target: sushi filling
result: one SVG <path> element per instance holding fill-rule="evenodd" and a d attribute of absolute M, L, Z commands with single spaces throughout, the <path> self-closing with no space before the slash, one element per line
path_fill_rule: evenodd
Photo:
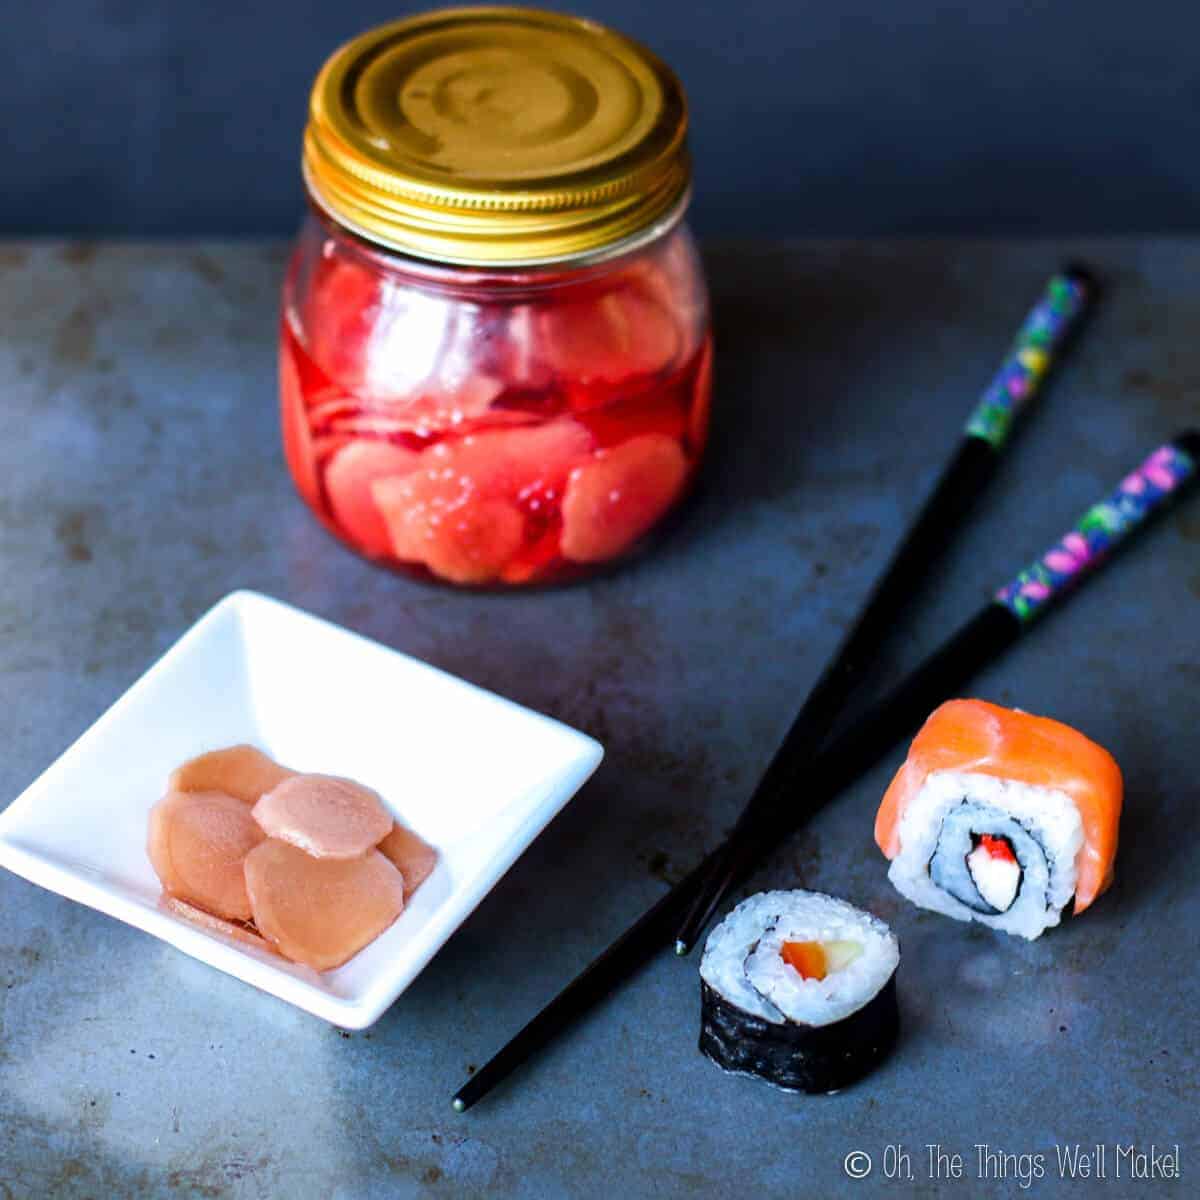
<path fill-rule="evenodd" d="M 894 937 L 882 923 L 842 902 L 821 897 L 817 900 L 792 900 L 769 918 L 761 932 L 744 952 L 740 974 L 766 1005 L 787 1021 L 822 1026 L 846 1018 L 879 991 L 895 969 L 899 955 Z"/>
<path fill-rule="evenodd" d="M 834 941 L 784 941 L 779 956 L 805 980 L 824 980 L 826 976 L 847 966 L 862 954 L 864 948 L 860 942 L 846 939 Z"/>
<path fill-rule="evenodd" d="M 961 920 L 978 920 L 992 927 L 1032 939 L 1059 922 L 1062 909 L 1075 891 L 1075 858 L 1084 837 L 1077 808 L 1066 794 L 974 773 L 936 772 L 931 774 L 900 823 L 900 851 L 889 869 L 889 877 L 901 893 L 919 905 Z"/>
<path fill-rule="evenodd" d="M 993 914 L 1008 912 L 1020 894 L 1027 867 L 1038 863 L 1038 877 L 1045 871 L 1045 852 L 1035 837 L 1014 818 L 963 799 L 961 804 L 944 815 L 934 855 L 929 861 L 929 875 L 932 881 L 974 912 Z"/>
<path fill-rule="evenodd" d="M 992 809 L 964 800 L 944 817 L 935 850 L 929 864 L 929 874 L 935 884 L 975 912 L 991 915 L 1003 914 L 1011 909 L 1021 891 L 1027 865 L 1040 864 L 1039 876 L 1045 867 L 1045 853 L 1039 842 L 1016 820 Z"/>
<path fill-rule="evenodd" d="M 1019 890 L 1021 875 L 1021 869 L 1010 844 L 1006 838 L 985 834 L 979 836 L 977 845 L 967 856 L 966 865 L 978 894 L 994 911 L 1005 912 L 1010 908 Z"/>

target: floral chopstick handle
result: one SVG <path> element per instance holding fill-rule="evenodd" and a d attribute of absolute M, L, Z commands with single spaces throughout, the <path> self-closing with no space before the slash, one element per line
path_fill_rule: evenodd
<path fill-rule="evenodd" d="M 1008 440 L 1015 418 L 1036 393 L 1060 348 L 1088 306 L 1095 289 L 1093 281 L 1082 268 L 1067 268 L 1051 277 L 1042 295 L 1023 323 L 1007 356 L 963 429 L 966 435 L 980 438 L 1000 451 Z"/>
<path fill-rule="evenodd" d="M 1061 594 L 1098 565 L 1113 548 L 1137 528 L 1166 501 L 1198 475 L 1197 438 L 1192 434 L 1186 449 L 1177 442 L 1167 444 L 1154 451 L 1141 466 L 1125 478 L 1111 498 L 1092 507 L 1063 539 L 996 594 L 995 601 L 1006 607 L 1024 624 L 1028 624 Z"/>

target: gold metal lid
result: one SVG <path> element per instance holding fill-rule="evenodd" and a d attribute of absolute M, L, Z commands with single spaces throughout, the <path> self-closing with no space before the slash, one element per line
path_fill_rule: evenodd
<path fill-rule="evenodd" d="M 370 30 L 343 46 L 325 63 L 314 84 L 304 142 L 304 174 L 312 197 L 334 220 L 373 242 L 434 260 L 472 264 L 528 264 L 596 254 L 662 225 L 682 204 L 690 183 L 686 98 L 672 71 L 646 48 L 591 21 L 523 7 L 480 7 L 439 10 Z"/>

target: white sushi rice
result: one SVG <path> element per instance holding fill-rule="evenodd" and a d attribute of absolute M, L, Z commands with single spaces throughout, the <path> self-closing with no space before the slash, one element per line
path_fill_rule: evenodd
<path fill-rule="evenodd" d="M 828 1025 L 852 1015 L 877 995 L 894 973 L 899 961 L 898 942 L 884 923 L 844 901 L 820 893 L 797 890 L 761 893 L 740 903 L 708 937 L 700 969 L 702 979 L 737 1008 L 779 1025 L 789 1021 L 814 1026 Z M 829 973 L 824 980 L 804 979 L 781 955 L 784 941 L 853 941 L 862 946 L 862 953 L 845 967 Z"/>
<path fill-rule="evenodd" d="M 700 965 L 700 977 L 725 999 L 742 1011 L 776 1024 L 783 1024 L 786 1018 L 751 986 L 745 972 L 746 958 L 763 933 L 778 917 L 783 905 L 779 898 L 792 896 L 790 892 L 769 892 L 752 896 L 735 907 L 711 932 L 706 942 Z"/>
<path fill-rule="evenodd" d="M 1031 940 L 1061 921 L 1061 910 L 1076 892 L 1076 857 L 1083 843 L 1083 828 L 1077 807 L 1065 792 L 969 772 L 932 772 L 901 818 L 898 831 L 901 849 L 890 865 L 889 878 L 900 893 L 917 905 L 963 921 L 975 921 Z M 947 814 L 965 800 L 1014 819 L 1043 847 L 1047 861 L 1028 869 L 1014 904 L 1005 912 L 990 915 L 975 911 L 937 886 L 928 870 Z"/>

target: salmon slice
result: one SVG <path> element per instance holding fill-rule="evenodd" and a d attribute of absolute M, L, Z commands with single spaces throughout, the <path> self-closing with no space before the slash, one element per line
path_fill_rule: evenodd
<path fill-rule="evenodd" d="M 172 913 L 210 932 L 214 932 L 265 952 L 275 953 L 273 947 L 248 924 L 227 921 L 182 900 L 169 895 L 164 898 L 164 906 Z"/>
<path fill-rule="evenodd" d="M 390 926 L 404 909 L 404 883 L 399 871 L 377 850 L 355 859 L 318 859 L 285 842 L 272 838 L 264 841 L 245 858 L 245 880 L 257 928 L 285 957 L 321 972 L 340 966 Z"/>
<path fill-rule="evenodd" d="M 562 554 L 576 562 L 603 562 L 624 552 L 657 522 L 681 493 L 688 474 L 688 462 L 677 440 L 660 434 L 643 434 L 611 449 L 598 451 L 592 461 L 572 471 L 562 503 Z"/>
<path fill-rule="evenodd" d="M 167 784 L 168 792 L 221 792 L 252 805 L 263 795 L 295 773 L 249 744 L 241 744 L 210 752 L 190 760 L 171 773 Z"/>
<path fill-rule="evenodd" d="M 1112 882 L 1123 796 L 1122 774 L 1112 755 L 1083 734 L 1059 722 L 977 700 L 953 700 L 942 705 L 930 716 L 910 747 L 908 757 L 890 784 L 876 816 L 875 841 L 890 860 L 900 851 L 899 826 L 904 813 L 931 773 L 950 770 L 976 773 L 1060 791 L 1070 797 L 1079 812 L 1084 839 L 1076 860 L 1075 913 L 1085 910 Z"/>
<path fill-rule="evenodd" d="M 242 800 L 214 791 L 169 793 L 151 810 L 147 853 L 166 893 L 204 909 L 217 916 L 236 921 L 249 919 L 252 914 L 242 869 L 245 857 L 265 836 Z"/>
<path fill-rule="evenodd" d="M 404 884 L 404 899 L 407 904 L 412 895 L 432 872 L 438 859 L 438 851 L 409 829 L 396 822 L 387 836 L 378 845 L 379 852 L 389 859 L 402 875 Z"/>
<path fill-rule="evenodd" d="M 376 792 L 350 780 L 329 776 L 311 774 L 291 776 L 261 798 L 252 810 L 253 817 L 266 836 L 290 843 L 314 858 L 347 859 L 359 857 L 382 841 L 391 830 L 393 821 Z"/>

